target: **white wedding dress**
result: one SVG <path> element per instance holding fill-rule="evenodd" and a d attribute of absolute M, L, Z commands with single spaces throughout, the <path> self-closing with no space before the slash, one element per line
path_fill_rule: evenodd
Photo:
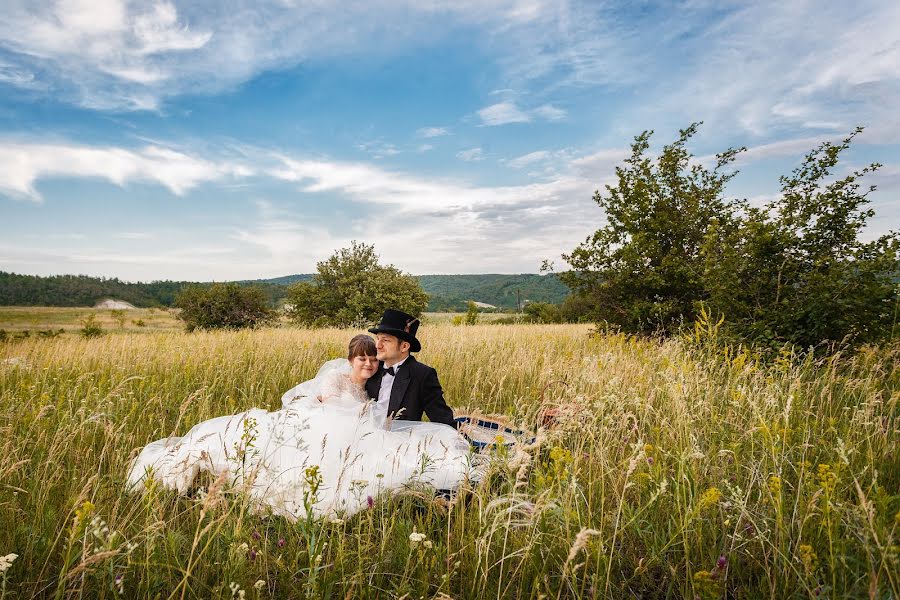
<path fill-rule="evenodd" d="M 185 494 L 201 471 L 216 477 L 227 471 L 229 482 L 245 489 L 254 503 L 293 520 L 306 514 L 305 496 L 315 516 L 351 515 L 366 507 L 378 494 L 417 484 L 426 484 L 441 489 L 453 489 L 473 475 L 470 444 L 451 427 L 444 424 L 400 421 L 387 424 L 374 416 L 364 388 L 351 383 L 349 362 L 344 358 L 326 362 L 315 378 L 290 389 L 282 398 L 283 408 L 273 412 L 256 409 L 199 423 L 182 437 L 165 438 L 148 444 L 133 462 L 127 479 L 130 487 L 139 487 L 149 476 L 164 486 Z M 311 497 L 310 483 L 321 477 L 317 493 Z"/>

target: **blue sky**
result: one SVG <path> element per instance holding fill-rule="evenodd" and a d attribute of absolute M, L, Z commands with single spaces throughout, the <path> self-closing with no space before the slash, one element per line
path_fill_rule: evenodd
<path fill-rule="evenodd" d="M 693 121 L 705 122 L 690 148 L 701 159 L 731 146 L 748 146 L 727 193 L 761 204 L 778 191 L 778 175 L 789 173 L 818 142 L 841 139 L 858 124 L 867 128 L 842 162 L 842 172 L 876 161 L 885 164 L 869 181 L 877 186 L 869 238 L 898 228 L 900 209 L 900 5 L 894 2 L 632 2 L 515 0 L 290 2 L 129 2 L 122 0 L 5 0 L 0 27 L 0 270 L 34 274 L 80 273 L 143 281 L 157 279 L 218 280 L 271 277 L 315 270 L 315 263 L 355 240 L 374 244 L 383 261 L 415 274 L 536 272 L 544 258 L 556 261 L 604 222 L 591 194 L 610 182 L 634 135 L 652 128 L 656 149 Z"/>

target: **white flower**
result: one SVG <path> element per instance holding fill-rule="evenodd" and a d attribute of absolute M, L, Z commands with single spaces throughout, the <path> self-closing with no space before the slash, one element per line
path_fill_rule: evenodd
<path fill-rule="evenodd" d="M 263 580 L 258 580 L 254 585 L 254 587 L 258 592 L 263 590 L 266 586 L 266 582 Z"/>
<path fill-rule="evenodd" d="M 409 539 L 412 545 L 414 546 L 420 543 L 425 541 L 427 536 L 425 534 L 419 533 L 414 531 L 410 534 Z"/>
<path fill-rule="evenodd" d="M 12 563 L 18 558 L 18 555 L 14 553 L 11 553 L 5 556 L 0 557 L 0 574 L 5 574 L 7 570 L 11 567 Z"/>
<path fill-rule="evenodd" d="M 344 520 L 336 517 L 329 519 L 329 523 L 336 525 L 342 525 L 344 522 Z"/>

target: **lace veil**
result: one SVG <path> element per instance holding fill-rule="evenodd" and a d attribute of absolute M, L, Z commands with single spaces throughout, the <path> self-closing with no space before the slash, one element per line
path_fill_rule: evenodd
<path fill-rule="evenodd" d="M 332 373 L 349 374 L 351 370 L 349 361 L 344 358 L 338 358 L 326 362 L 322 365 L 314 378 L 301 383 L 287 391 L 282 397 L 282 404 L 285 408 L 290 404 L 305 398 L 315 398 L 321 394 L 326 383 L 330 380 Z"/>

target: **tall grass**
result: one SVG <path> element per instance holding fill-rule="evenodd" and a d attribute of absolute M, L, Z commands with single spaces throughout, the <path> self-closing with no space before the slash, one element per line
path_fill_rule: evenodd
<path fill-rule="evenodd" d="M 645 341 L 619 335 L 590 337 L 587 326 L 429 326 L 423 331 L 421 360 L 437 368 L 451 406 L 507 415 L 519 425 L 535 426 L 547 407 L 556 407 L 554 425 L 528 453 L 497 454 L 488 478 L 447 504 L 424 489 L 373 499 L 371 508 L 347 520 L 287 520 L 254 512 L 239 491 L 208 479 L 188 498 L 153 487 L 144 495 L 123 492 L 128 462 L 147 441 L 182 432 L 203 419 L 257 407 L 278 409 L 282 392 L 313 375 L 322 361 L 342 355 L 352 331 L 273 329 L 249 332 L 121 334 L 88 341 L 71 337 L 23 340 L 0 345 L 0 552 L 19 555 L 3 575 L 5 597 L 104 598 L 356 597 L 495 598 L 643 597 L 656 598 L 896 598 L 900 593 L 897 532 L 900 525 L 897 351 L 871 348 L 852 356 L 816 361 L 783 353 L 773 364 L 761 365 L 746 351 L 723 350 L 702 340 Z"/>

